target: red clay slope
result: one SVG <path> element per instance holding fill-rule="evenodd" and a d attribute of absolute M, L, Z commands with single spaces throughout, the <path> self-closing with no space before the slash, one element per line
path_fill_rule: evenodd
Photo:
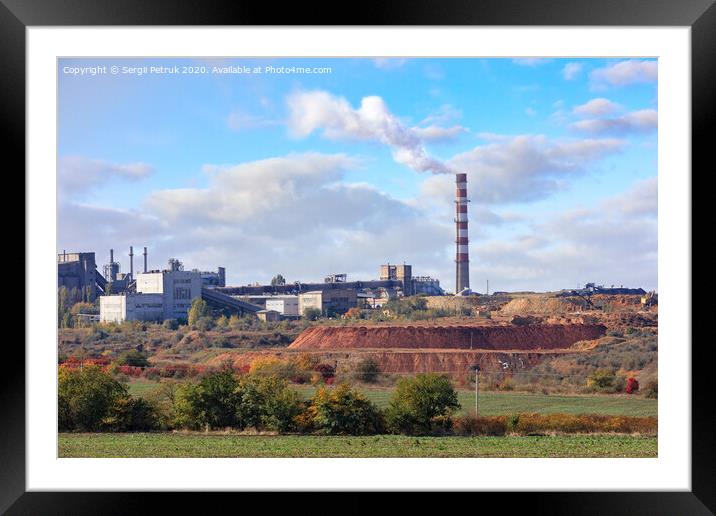
<path fill-rule="evenodd" d="M 579 341 L 596 339 L 605 335 L 606 327 L 599 324 L 545 324 L 525 326 L 466 326 L 462 325 L 448 326 L 369 326 L 355 327 L 317 326 L 305 329 L 289 347 L 289 349 L 304 350 L 390 349 L 395 348 L 420 349 L 426 348 L 439 349 L 469 349 L 510 350 L 565 349 Z"/>

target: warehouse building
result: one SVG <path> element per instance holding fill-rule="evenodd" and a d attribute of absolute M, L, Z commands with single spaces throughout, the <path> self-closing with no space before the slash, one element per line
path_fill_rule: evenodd
<path fill-rule="evenodd" d="M 109 322 L 120 323 L 124 321 L 160 321 L 164 319 L 164 306 L 162 294 L 142 294 L 128 293 L 130 294 L 103 296 L 100 297 L 100 322 Z"/>
<path fill-rule="evenodd" d="M 299 310 L 299 314 L 304 315 L 306 310 L 310 308 L 320 310 L 323 315 L 338 314 L 342 314 L 352 307 L 356 307 L 358 302 L 356 289 L 333 289 L 323 291 L 319 290 L 302 293 L 298 295 Z"/>
<path fill-rule="evenodd" d="M 298 296 L 273 296 L 266 299 L 265 304 L 266 309 L 276 311 L 284 317 L 297 317 L 300 315 L 299 308 L 299 301 Z"/>

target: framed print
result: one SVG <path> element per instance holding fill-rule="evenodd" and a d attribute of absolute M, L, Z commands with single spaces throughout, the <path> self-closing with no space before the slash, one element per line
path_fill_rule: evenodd
<path fill-rule="evenodd" d="M 3 375 L 2 510 L 14 514 L 145 508 L 135 491 L 407 491 L 532 492 L 517 499 L 568 513 L 708 514 L 714 509 L 712 416 L 704 350 L 691 344 L 691 168 L 705 165 L 706 134 L 713 121 L 715 7 L 708 1 L 674 5 L 608 1 L 596 8 L 584 2 L 411 4 L 401 11 L 385 5 L 358 13 L 349 25 L 299 16 L 294 6 L 272 15 L 252 4 L 207 9 L 127 3 L 121 11 L 79 0 L 72 9 L 2 0 L 4 135 L 26 172 L 26 344 L 11 363 L 25 365 Z"/>

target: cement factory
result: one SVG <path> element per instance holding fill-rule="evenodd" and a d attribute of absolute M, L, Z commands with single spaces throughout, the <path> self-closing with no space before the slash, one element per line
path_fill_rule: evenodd
<path fill-rule="evenodd" d="M 167 268 L 162 270 L 148 270 L 147 246 L 143 248 L 143 267 L 141 272 L 135 272 L 133 247 L 129 247 L 129 273 L 120 273 L 120 264 L 114 260 L 114 249 L 109 250 L 109 261 L 99 273 L 94 252 L 64 252 L 57 254 L 58 286 L 80 292 L 83 299 L 92 303 L 99 297 L 99 315 L 89 318 L 103 322 L 185 320 L 194 299 L 200 298 L 214 308 L 241 315 L 252 314 L 264 320 L 276 320 L 302 317 L 310 308 L 325 316 L 339 316 L 354 307 L 365 308 L 379 308 L 389 301 L 400 297 L 417 295 L 440 296 L 445 294 L 438 280 L 428 276 L 414 276 L 412 266 L 405 263 L 380 265 L 378 279 L 349 281 L 346 273 L 330 274 L 320 283 L 285 282 L 250 286 L 226 286 L 226 268 L 220 267 L 215 271 L 186 270 L 182 262 L 174 258 L 169 259 Z M 457 296 L 471 295 L 469 276 L 469 260 L 467 174 L 456 174 L 455 220 L 456 232 L 455 283 Z M 644 293 L 642 289 L 621 289 L 621 293 Z M 594 284 L 589 284 L 585 288 L 594 292 Z"/>

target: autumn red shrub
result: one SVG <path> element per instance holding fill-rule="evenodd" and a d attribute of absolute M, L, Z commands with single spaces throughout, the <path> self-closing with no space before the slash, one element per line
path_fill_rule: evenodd
<path fill-rule="evenodd" d="M 183 378 L 187 376 L 189 367 L 185 364 L 170 364 L 161 369 L 160 373 L 162 377 L 177 378 Z"/>
<path fill-rule="evenodd" d="M 74 370 L 75 369 L 86 366 L 97 366 L 104 370 L 111 364 L 109 358 L 104 357 L 88 358 L 84 358 L 80 359 L 76 357 L 71 356 L 66 359 L 59 364 L 66 369 Z"/>
<path fill-rule="evenodd" d="M 233 368 L 234 371 L 239 374 L 245 374 L 249 373 L 250 367 L 249 363 L 245 365 L 241 365 L 241 366 L 234 365 Z"/>
<path fill-rule="evenodd" d="M 625 391 L 627 394 L 631 394 L 637 392 L 639 389 L 639 384 L 638 380 L 632 377 L 628 378 Z"/>
<path fill-rule="evenodd" d="M 137 377 L 141 376 L 142 372 L 142 368 L 137 366 L 122 365 L 117 368 L 117 372 L 118 372 L 131 377 Z"/>
<path fill-rule="evenodd" d="M 156 367 L 149 367 L 144 369 L 143 374 L 145 378 L 154 380 L 161 376 L 160 371 L 160 369 Z"/>

